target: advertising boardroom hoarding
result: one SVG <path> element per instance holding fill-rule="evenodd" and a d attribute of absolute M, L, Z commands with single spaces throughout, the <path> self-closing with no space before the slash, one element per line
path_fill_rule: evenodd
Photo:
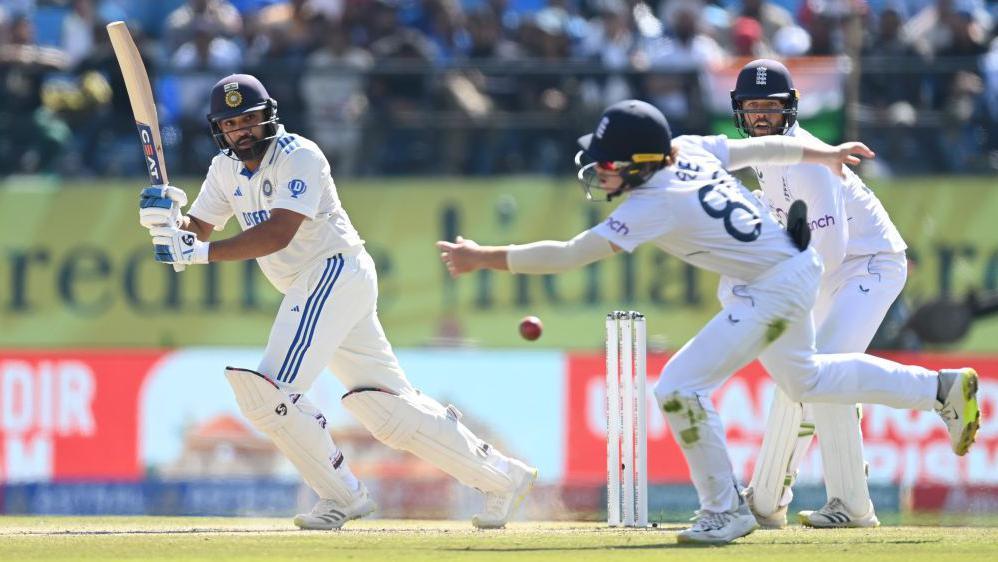
<path fill-rule="evenodd" d="M 0 351 L 0 482 L 136 481 L 179 462 L 191 431 L 221 417 L 242 420 L 222 371 L 227 364 L 254 368 L 261 351 L 247 348 L 198 348 L 173 350 L 73 351 Z M 606 479 L 603 359 L 599 353 L 400 349 L 400 361 L 416 387 L 461 410 L 468 425 L 505 451 L 527 460 L 540 469 L 542 482 L 596 485 Z M 901 411 L 879 406 L 864 406 L 863 427 L 871 481 L 885 483 L 998 484 L 998 357 L 910 354 L 888 357 L 933 368 L 962 365 L 974 366 L 982 376 L 980 392 L 985 416 L 976 445 L 965 458 L 951 454 L 943 425 L 934 413 Z M 725 422 L 732 461 L 739 478 L 748 480 L 763 433 L 774 384 L 755 362 L 738 373 L 715 393 L 714 400 Z M 689 482 L 685 463 L 649 393 L 648 421 L 650 481 L 665 483 Z M 329 419 L 333 431 L 357 426 L 338 404 L 344 390 L 332 375 L 321 376 L 310 394 Z M 800 482 L 820 481 L 820 455 L 814 446 L 802 469 Z M 668 355 L 649 355 L 649 385 L 653 384 Z M 273 469 L 287 476 L 290 467 L 281 464 Z"/>
<path fill-rule="evenodd" d="M 601 320 L 607 311 L 626 307 L 646 314 L 650 347 L 676 350 L 717 312 L 716 275 L 699 270 L 648 245 L 561 275 L 531 276 L 483 271 L 454 280 L 442 265 L 434 242 L 462 235 L 483 244 L 525 243 L 535 240 L 566 240 L 606 219 L 613 205 L 593 205 L 582 197 L 572 175 L 556 181 L 535 178 L 354 180 L 338 183 L 339 195 L 377 264 L 379 277 L 379 314 L 389 338 L 396 347 L 417 348 L 456 343 L 480 348 L 534 350 L 537 345 L 521 339 L 515 327 L 522 316 L 537 315 L 545 321 L 543 345 L 551 349 L 587 350 L 601 347 Z M 265 345 L 280 296 L 263 277 L 254 261 L 215 263 L 188 269 L 182 276 L 154 261 L 147 232 L 136 223 L 137 186 L 122 182 L 85 183 L 40 189 L 14 183 L 0 195 L 0 348 L 173 348 Z M 998 291 L 998 231 L 993 224 L 998 211 L 998 193 L 991 178 L 906 178 L 898 183 L 871 183 L 905 239 L 912 262 L 902 300 L 911 309 L 942 296 L 962 300 L 970 290 Z M 998 354 L 998 319 L 979 319 L 959 345 L 959 350 Z M 174 178 L 192 198 L 200 182 Z M 217 238 L 233 235 L 239 228 L 232 222 Z M 100 213 L 80 213 L 79 209 L 101 209 Z"/>

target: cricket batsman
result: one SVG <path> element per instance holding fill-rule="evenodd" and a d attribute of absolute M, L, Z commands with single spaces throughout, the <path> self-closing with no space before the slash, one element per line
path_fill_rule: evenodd
<path fill-rule="evenodd" d="M 906 245 L 879 200 L 850 169 L 840 176 L 821 166 L 803 163 L 789 166 L 761 165 L 754 167 L 766 204 L 778 220 L 785 221 L 790 204 L 798 198 L 808 204 L 812 245 L 820 256 L 824 270 L 814 310 L 817 350 L 821 353 L 865 352 L 890 306 L 903 289 L 907 274 Z M 799 518 L 803 525 L 822 528 L 879 526 L 867 484 L 858 405 L 822 403 L 807 404 L 791 401 L 783 391 L 776 390 L 762 446 L 746 496 L 759 523 L 765 528 L 781 528 L 787 525 L 787 508 L 792 498 L 791 487 L 814 434 L 818 434 L 828 502 L 816 511 L 802 511 Z M 786 67 L 777 61 L 762 59 L 750 62 L 739 73 L 731 95 L 735 123 L 741 133 L 750 137 L 780 135 L 813 141 L 814 137 L 797 122 L 798 92 Z M 720 287 L 721 298 L 731 294 L 730 287 Z"/>
<path fill-rule="evenodd" d="M 759 526 L 740 491 L 727 450 L 721 421 L 710 394 L 736 370 L 757 357 L 792 402 L 879 403 L 902 409 L 936 410 L 947 427 L 955 454 L 966 455 L 976 435 L 980 419 L 976 373 L 971 369 L 932 371 L 858 353 L 818 354 L 815 349 L 815 331 L 812 312 L 822 278 L 822 261 L 810 244 L 806 204 L 799 200 L 789 207 L 786 230 L 728 170 L 762 164 L 789 165 L 803 162 L 823 164 L 840 174 L 843 163 L 859 163 L 855 154 L 870 157 L 873 153 L 859 142 L 830 147 L 781 136 L 734 140 L 721 136 L 680 136 L 673 139 L 665 117 L 652 105 L 636 100 L 625 100 L 606 109 L 591 134 L 580 137 L 579 176 L 588 194 L 597 188 L 609 199 L 626 196 L 605 221 L 567 241 L 545 241 L 503 246 L 482 246 L 469 239 L 437 242 L 442 260 L 454 277 L 480 269 L 506 270 L 518 274 L 553 274 L 575 269 L 647 243 L 690 264 L 736 280 L 721 311 L 668 361 L 654 387 L 655 398 L 687 460 L 700 503 L 693 526 L 678 533 L 679 542 L 725 544 L 750 533 Z"/>
<path fill-rule="evenodd" d="M 457 408 L 443 405 L 413 387 L 405 377 L 377 316 L 378 285 L 375 265 L 341 203 L 326 158 L 314 142 L 286 130 L 278 121 L 277 104 L 257 78 L 239 73 L 223 78 L 211 90 L 208 123 L 220 153 L 214 157 L 199 193 L 185 216 L 180 211 L 187 198 L 176 186 L 152 186 L 141 192 L 140 223 L 151 231 L 157 262 L 188 265 L 255 259 L 268 279 L 283 296 L 261 363 L 254 368 L 230 367 L 224 372 L 242 412 L 293 463 L 320 499 L 311 512 L 296 516 L 293 523 L 303 529 L 338 529 L 347 521 L 371 514 L 377 507 L 326 430 L 326 419 L 305 395 L 323 368 L 328 366 L 348 390 L 341 403 L 374 437 L 393 448 L 409 451 L 484 494 L 486 508 L 471 521 L 478 528 L 502 528 L 537 478 L 537 470 L 500 452 L 464 426 Z M 243 232 L 225 240 L 209 241 L 213 230 L 220 230 L 234 216 Z"/>

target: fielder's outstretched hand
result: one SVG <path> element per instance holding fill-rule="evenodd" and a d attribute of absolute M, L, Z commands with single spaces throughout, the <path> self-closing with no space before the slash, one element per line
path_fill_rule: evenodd
<path fill-rule="evenodd" d="M 846 142 L 833 147 L 823 143 L 805 148 L 804 160 L 810 162 L 824 165 L 839 177 L 845 177 L 845 165 L 857 166 L 861 161 L 860 157 L 867 158 L 875 158 L 875 153 L 864 144 L 860 142 Z"/>
<path fill-rule="evenodd" d="M 172 227 L 158 227 L 151 230 L 155 259 L 159 262 L 184 265 L 191 264 L 208 264 L 208 251 L 209 243 L 200 241 L 194 233 L 177 229 Z"/>
<path fill-rule="evenodd" d="M 465 239 L 461 236 L 456 236 L 456 242 L 438 241 L 435 246 L 441 251 L 440 256 L 442 261 L 447 268 L 451 276 L 455 278 L 462 274 L 474 271 L 480 269 L 479 260 L 479 255 L 481 251 L 481 246 L 472 240 Z"/>

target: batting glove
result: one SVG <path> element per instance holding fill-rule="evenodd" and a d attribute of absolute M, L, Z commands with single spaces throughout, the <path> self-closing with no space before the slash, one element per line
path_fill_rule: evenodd
<path fill-rule="evenodd" d="M 184 191 L 172 186 L 157 185 L 144 188 L 140 195 L 140 207 L 139 211 L 140 223 L 143 227 L 150 229 L 161 227 L 171 227 L 178 228 L 181 223 L 181 213 L 180 208 L 187 204 L 187 197 Z"/>
<path fill-rule="evenodd" d="M 209 243 L 200 241 L 194 233 L 177 229 L 173 227 L 157 227 L 150 230 L 153 237 L 154 253 L 157 262 L 185 265 L 190 264 L 208 264 Z"/>

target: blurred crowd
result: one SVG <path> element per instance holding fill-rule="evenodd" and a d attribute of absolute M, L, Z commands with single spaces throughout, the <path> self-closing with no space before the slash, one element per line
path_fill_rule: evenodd
<path fill-rule="evenodd" d="M 215 151 L 205 119 L 208 89 L 220 76 L 239 71 L 256 73 L 278 101 L 280 117 L 290 130 L 305 134 L 323 145 L 338 175 L 558 173 L 570 169 L 574 139 L 606 104 L 629 97 L 643 98 L 663 109 L 677 133 L 710 133 L 712 128 L 702 73 L 735 57 L 849 56 L 861 63 L 859 80 L 848 86 L 860 104 L 848 113 L 859 134 L 882 152 L 892 173 L 993 172 L 998 168 L 998 40 L 995 33 L 998 2 L 976 0 L 162 0 L 2 0 L 0 10 L 0 175 L 42 172 L 74 176 L 142 174 L 130 107 L 104 27 L 108 21 L 127 20 L 155 84 L 169 169 L 174 174 L 201 174 Z"/>

